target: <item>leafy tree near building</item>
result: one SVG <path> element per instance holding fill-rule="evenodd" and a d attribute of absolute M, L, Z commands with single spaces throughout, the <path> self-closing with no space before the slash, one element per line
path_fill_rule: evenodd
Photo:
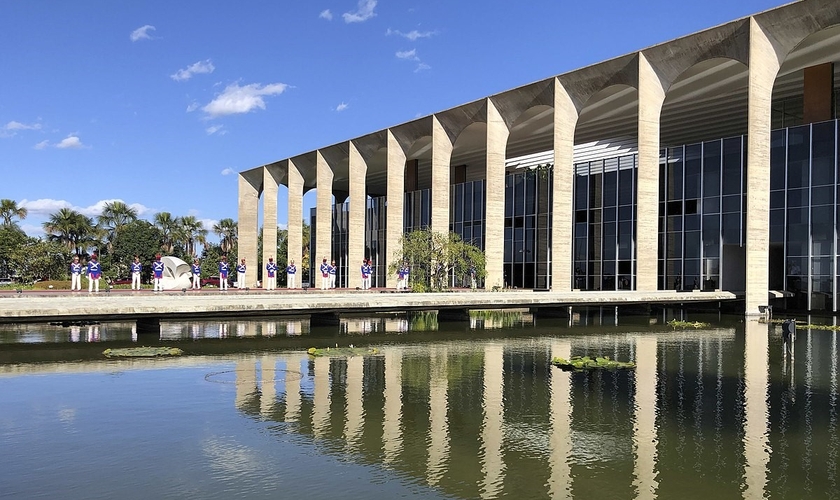
<path fill-rule="evenodd" d="M 213 232 L 219 236 L 220 240 L 220 246 L 222 251 L 232 255 L 236 255 L 232 250 L 237 242 L 238 226 L 237 222 L 230 218 L 221 219 L 221 220 L 213 226 Z"/>
<path fill-rule="evenodd" d="M 28 237 L 23 244 L 18 246 L 12 254 L 12 264 L 16 274 L 23 283 L 30 283 L 36 280 L 67 279 L 69 274 L 68 264 L 71 257 L 71 252 L 66 246 L 57 242 Z"/>
<path fill-rule="evenodd" d="M 14 224 L 6 225 L 0 225 L 0 277 L 9 277 L 17 274 L 16 270 L 17 262 L 15 259 L 15 253 L 17 249 L 24 245 L 28 238 L 24 232 Z"/>
<path fill-rule="evenodd" d="M 402 256 L 389 264 L 389 273 L 394 275 L 406 260 L 410 266 L 409 285 L 414 291 L 440 291 L 447 288 L 450 276 L 467 276 L 471 267 L 475 269 L 477 278 L 483 278 L 485 274 L 485 255 L 479 248 L 462 240 L 456 233 L 439 233 L 424 228 L 404 234 L 401 240 Z"/>
<path fill-rule="evenodd" d="M 88 247 L 97 244 L 97 235 L 92 219 L 74 210 L 67 208 L 63 208 L 50 216 L 43 226 L 49 240 L 58 242 L 76 254 L 84 255 Z"/>
<path fill-rule="evenodd" d="M 144 281 L 149 279 L 151 271 L 150 264 L 161 249 L 162 234 L 160 230 L 147 221 L 138 219 L 129 223 L 122 227 L 113 243 L 111 276 L 123 276 L 128 274 L 129 267 L 135 255 L 139 256 L 144 266 L 142 278 Z"/>

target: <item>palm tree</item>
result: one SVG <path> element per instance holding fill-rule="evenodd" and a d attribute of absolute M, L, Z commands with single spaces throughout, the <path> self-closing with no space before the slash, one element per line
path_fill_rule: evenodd
<path fill-rule="evenodd" d="M 230 218 L 226 218 L 221 220 L 213 226 L 213 232 L 220 237 L 220 246 L 223 252 L 228 252 L 233 246 L 236 243 L 238 227 L 237 222 Z"/>
<path fill-rule="evenodd" d="M 138 218 L 137 210 L 127 205 L 121 201 L 113 201 L 105 204 L 101 214 L 98 216 L 97 227 L 106 241 L 109 255 L 113 249 L 113 244 L 121 228 L 128 224 L 137 220 Z"/>
<path fill-rule="evenodd" d="M 206 237 L 209 231 L 204 228 L 202 222 L 197 220 L 195 216 L 186 216 L 178 218 L 180 229 L 183 237 L 184 247 L 188 256 L 196 257 L 196 244 L 206 244 Z"/>
<path fill-rule="evenodd" d="M 21 220 L 26 218 L 28 211 L 25 207 L 19 207 L 16 201 L 9 199 L 2 199 L 0 202 L 0 217 L 2 217 L 4 226 L 10 226 L 14 224 L 13 218 L 16 218 Z"/>
<path fill-rule="evenodd" d="M 161 247 L 167 252 L 171 253 L 174 249 L 176 236 L 177 236 L 178 224 L 177 219 L 172 217 L 171 213 L 167 212 L 160 212 L 154 215 L 154 224 L 161 232 L 162 238 Z"/>
<path fill-rule="evenodd" d="M 69 250 L 73 251 L 77 254 L 81 254 L 84 247 L 95 241 L 96 233 L 92 219 L 74 210 L 67 208 L 63 208 L 51 215 L 47 221 L 43 223 L 43 227 L 48 236 L 51 241 L 56 241 L 67 246 Z"/>

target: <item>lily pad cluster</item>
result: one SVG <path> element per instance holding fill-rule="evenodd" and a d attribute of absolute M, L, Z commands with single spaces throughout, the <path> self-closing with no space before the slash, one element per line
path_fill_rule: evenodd
<path fill-rule="evenodd" d="M 381 354 L 379 350 L 375 348 L 358 348 L 352 346 L 348 347 L 336 347 L 318 348 L 312 347 L 307 350 L 307 353 L 311 356 L 315 357 L 330 356 L 360 356 Z"/>
<path fill-rule="evenodd" d="M 697 328 L 695 329 L 703 328 L 707 328 L 711 326 L 710 323 L 703 322 L 697 321 L 692 322 L 686 321 L 682 321 L 674 319 L 666 323 L 674 329 L 679 328 Z"/>
<path fill-rule="evenodd" d="M 556 357 L 552 359 L 551 364 L 560 368 L 565 371 L 605 370 L 624 369 L 630 369 L 635 368 L 635 364 L 631 362 L 623 362 L 612 360 L 608 357 L 598 357 L 592 358 L 588 356 L 575 356 L 567 360 L 563 358 Z"/>
<path fill-rule="evenodd" d="M 120 348 L 110 349 L 110 348 L 103 351 L 103 355 L 109 358 L 116 357 L 150 357 L 173 356 L 179 356 L 184 353 L 181 349 L 173 347 L 147 347 L 142 347 Z"/>

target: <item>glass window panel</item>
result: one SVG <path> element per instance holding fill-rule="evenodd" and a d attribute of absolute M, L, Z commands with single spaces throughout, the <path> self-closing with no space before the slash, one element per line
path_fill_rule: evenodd
<path fill-rule="evenodd" d="M 819 205 L 830 205 L 834 203 L 834 186 L 823 186 L 813 188 L 811 194 L 812 202 L 811 204 L 816 206 Z M 772 192 L 771 195 L 772 198 Z"/>
<path fill-rule="evenodd" d="M 705 214 L 720 213 L 720 197 L 715 197 L 711 198 L 703 198 L 703 213 Z"/>
<path fill-rule="evenodd" d="M 666 239 L 666 258 L 682 258 L 682 233 L 668 233 Z"/>
<path fill-rule="evenodd" d="M 589 185 L 589 208 L 599 208 L 602 204 L 602 173 L 598 173 L 590 176 Z"/>
<path fill-rule="evenodd" d="M 771 133 L 771 153 L 770 160 L 771 164 L 770 175 L 770 182 L 771 190 L 780 190 L 785 188 L 786 172 L 785 173 L 786 137 L 786 130 L 776 130 Z"/>
<path fill-rule="evenodd" d="M 618 234 L 619 259 L 632 259 L 632 222 L 619 222 L 618 229 L 619 233 Z"/>
<path fill-rule="evenodd" d="M 536 173 L 532 172 L 529 172 L 526 177 L 525 196 L 525 214 L 536 214 Z"/>
<path fill-rule="evenodd" d="M 463 221 L 463 192 L 464 192 L 462 183 L 458 185 L 454 186 L 454 214 L 453 216 L 455 221 Z"/>
<path fill-rule="evenodd" d="M 721 170 L 721 141 L 710 141 L 703 144 L 703 197 L 717 196 L 721 194 L 720 190 Z"/>
<path fill-rule="evenodd" d="M 685 233 L 684 256 L 686 259 L 693 258 L 699 258 L 700 256 L 701 239 L 699 231 L 691 231 Z"/>
<path fill-rule="evenodd" d="M 686 215 L 684 218 L 684 229 L 687 231 L 693 231 L 700 230 L 700 214 L 695 214 L 693 215 Z"/>
<path fill-rule="evenodd" d="M 800 276 L 807 271 L 807 267 L 806 267 L 808 259 L 805 257 L 788 257 L 787 261 L 786 270 L 786 274 L 789 276 Z"/>
<path fill-rule="evenodd" d="M 463 220 L 473 220 L 473 183 L 466 183 L 464 186 L 464 209 Z"/>
<path fill-rule="evenodd" d="M 723 195 L 741 193 L 742 173 L 742 168 L 741 164 L 742 156 L 742 151 L 741 146 L 742 142 L 740 137 L 724 139 L 723 150 Z"/>
<path fill-rule="evenodd" d="M 617 219 L 617 212 L 615 208 L 606 208 L 602 211 L 603 215 L 603 219 L 605 222 L 609 222 L 616 221 Z"/>
<path fill-rule="evenodd" d="M 786 244 L 787 248 L 787 255 L 794 256 L 808 256 L 808 224 L 792 224 L 788 223 L 788 231 Z"/>
<path fill-rule="evenodd" d="M 587 208 L 588 204 L 587 195 L 588 197 L 588 177 L 581 175 L 577 175 L 575 179 L 575 209 L 579 210 Z"/>
<path fill-rule="evenodd" d="M 810 130 L 809 126 L 804 126 L 789 129 L 788 134 L 788 188 L 808 187 L 809 183 L 809 168 L 810 142 L 809 140 Z"/>
<path fill-rule="evenodd" d="M 634 201 L 634 195 L 633 197 L 634 190 L 633 186 L 634 176 L 634 170 L 619 170 L 619 177 L 618 187 L 619 195 L 619 205 L 631 205 Z"/>
<path fill-rule="evenodd" d="M 704 259 L 704 275 L 715 275 L 719 274 L 719 259 Z"/>
<path fill-rule="evenodd" d="M 811 271 L 812 275 L 828 275 L 832 274 L 832 258 L 815 258 L 811 259 Z"/>
<path fill-rule="evenodd" d="M 788 224 L 808 224 L 808 208 L 791 208 L 787 210 Z"/>
<path fill-rule="evenodd" d="M 684 195 L 686 199 L 697 198 L 701 198 L 700 185 L 700 181 L 702 162 L 702 147 L 699 143 L 685 147 L 685 158 L 684 163 L 685 167 L 685 180 Z"/>
<path fill-rule="evenodd" d="M 508 174 L 505 178 L 505 217 L 512 217 L 513 213 L 513 181 L 514 175 Z M 575 197 L 577 197 L 577 190 L 575 193 Z"/>
<path fill-rule="evenodd" d="M 809 192 L 808 188 L 803 188 L 799 189 L 792 189 L 788 190 L 788 207 L 804 207 L 809 205 Z"/>
<path fill-rule="evenodd" d="M 786 197 L 785 195 L 785 191 L 781 190 L 782 191 L 772 191 L 770 194 L 770 209 L 781 208 L 785 208 L 785 201 Z"/>
<path fill-rule="evenodd" d="M 811 172 L 811 182 L 812 186 L 828 185 L 834 185 L 835 161 L 835 122 L 830 122 L 816 123 L 812 125 L 812 149 Z"/>
<path fill-rule="evenodd" d="M 619 216 L 619 221 L 633 221 L 633 206 L 623 206 L 619 208 L 618 214 Z"/>
<path fill-rule="evenodd" d="M 740 245 L 741 230 L 740 226 L 741 220 L 740 214 L 724 214 L 722 217 L 723 243 L 726 244 Z"/>
<path fill-rule="evenodd" d="M 618 171 L 614 170 L 604 173 L 604 188 L 603 204 L 605 207 L 616 206 L 617 202 L 617 195 Z"/>
<path fill-rule="evenodd" d="M 741 195 L 732 195 L 728 196 L 724 196 L 722 200 L 722 212 L 726 213 L 729 212 L 739 212 L 741 209 L 742 199 Z"/>
<path fill-rule="evenodd" d="M 683 198 L 683 148 L 670 148 L 667 167 L 667 200 L 679 200 Z"/>

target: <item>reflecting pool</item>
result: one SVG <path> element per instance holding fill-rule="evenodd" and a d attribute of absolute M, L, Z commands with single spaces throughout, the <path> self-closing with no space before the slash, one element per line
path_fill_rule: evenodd
<path fill-rule="evenodd" d="M 346 318 L 333 327 L 312 327 L 306 319 L 227 320 L 162 324 L 160 338 L 138 337 L 132 323 L 91 325 L 0 325 L 0 498 L 184 498 L 207 499 L 252 498 L 675 498 L 838 498 L 838 331 L 799 330 L 792 355 L 785 354 L 780 326 L 713 316 L 709 328 L 682 330 L 663 325 L 664 317 L 621 317 L 601 310 L 563 319 L 537 319 L 528 314 L 488 314 L 457 323 L 439 323 L 433 315 Z M 636 362 L 636 370 L 570 374 L 551 366 L 552 357 L 595 355 Z M 188 353 L 181 358 L 109 360 L 100 355 L 105 348 L 149 343 L 179 346 Z M 376 347 L 374 355 L 345 357 L 310 357 L 306 347 L 352 346 Z"/>

